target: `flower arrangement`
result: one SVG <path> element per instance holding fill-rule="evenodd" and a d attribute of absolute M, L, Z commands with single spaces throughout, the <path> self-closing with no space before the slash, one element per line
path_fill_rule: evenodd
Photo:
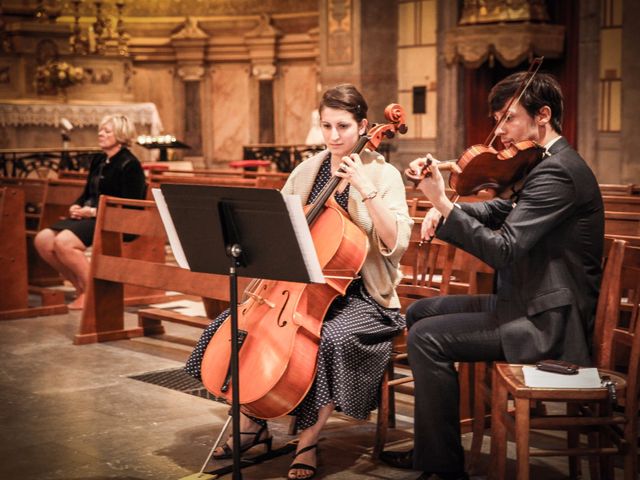
<path fill-rule="evenodd" d="M 84 71 L 82 67 L 75 67 L 68 62 L 55 60 L 49 60 L 46 64 L 38 66 L 36 72 L 36 77 L 35 82 L 38 93 L 57 93 L 58 91 L 82 82 L 84 78 Z"/>

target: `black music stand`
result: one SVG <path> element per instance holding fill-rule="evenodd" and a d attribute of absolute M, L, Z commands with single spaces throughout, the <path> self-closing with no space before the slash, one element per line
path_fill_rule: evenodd
<path fill-rule="evenodd" d="M 239 417 L 240 413 L 239 392 L 238 357 L 237 276 L 307 283 L 312 281 L 287 208 L 282 195 L 277 190 L 199 185 L 163 184 L 160 187 L 191 271 L 224 275 L 229 274 L 230 284 L 232 407 L 233 459 L 233 480 L 241 480 Z"/>

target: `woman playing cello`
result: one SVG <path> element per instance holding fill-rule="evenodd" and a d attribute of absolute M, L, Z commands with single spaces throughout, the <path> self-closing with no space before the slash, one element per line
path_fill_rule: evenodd
<path fill-rule="evenodd" d="M 320 103 L 321 126 L 327 149 L 304 162 L 293 171 L 281 193 L 299 195 L 306 204 L 312 203 L 333 175 L 345 180 L 346 187 L 335 192 L 334 199 L 347 212 L 350 219 L 366 233 L 369 245 L 360 277 L 352 282 L 345 295 L 337 298 L 331 305 L 324 319 L 319 347 L 315 380 L 304 399 L 292 412 L 301 431 L 297 451 L 287 477 L 306 479 L 315 476 L 317 460 L 317 443 L 321 430 L 332 412 L 336 410 L 358 419 L 364 419 L 377 405 L 378 392 L 384 369 L 391 355 L 391 338 L 405 326 L 399 311 L 400 304 L 394 287 L 399 281 L 398 263 L 409 242 L 412 221 L 408 214 L 404 185 L 399 172 L 385 161 L 378 153 L 365 150 L 360 154 L 350 154 L 359 139 L 367 130 L 367 102 L 353 85 L 340 85 L 325 92 Z M 265 421 L 241 415 L 241 452 L 259 444 L 271 445 L 271 438 Z M 200 379 L 202 359 L 207 345 L 228 314 L 224 312 L 207 327 L 187 363 L 185 371 Z M 231 458 L 232 450 L 229 442 L 214 452 L 214 458 Z"/>

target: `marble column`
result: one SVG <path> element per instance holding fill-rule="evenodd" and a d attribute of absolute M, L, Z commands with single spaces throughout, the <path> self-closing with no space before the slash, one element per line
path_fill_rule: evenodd
<path fill-rule="evenodd" d="M 636 0 L 625 0 L 623 4 L 622 51 L 622 75 L 621 162 L 621 183 L 640 183 L 640 163 L 637 158 L 640 151 L 640 123 L 638 119 L 640 115 L 640 65 L 637 47 L 637 29 L 640 24 L 640 3 Z"/>
<path fill-rule="evenodd" d="M 248 48 L 251 65 L 251 88 L 250 117 L 252 121 L 250 128 L 251 143 L 275 143 L 274 90 L 273 85 L 277 72 L 276 49 L 278 40 L 283 34 L 271 24 L 271 18 L 263 13 L 256 28 L 246 34 L 244 40 L 245 44 Z"/>
<path fill-rule="evenodd" d="M 597 174 L 604 166 L 600 165 L 598 159 L 598 125 L 599 105 L 597 100 L 599 96 L 600 20 L 601 0 L 583 0 L 578 8 L 580 17 L 578 47 L 579 52 L 578 77 L 582 80 L 578 82 L 577 143 L 577 150 Z"/>
<path fill-rule="evenodd" d="M 462 67 L 459 62 L 447 63 L 445 59 L 445 40 L 446 32 L 456 27 L 458 19 L 458 2 L 453 2 L 446 0 L 438 0 L 437 5 L 438 24 L 437 31 L 437 76 L 438 80 L 437 103 L 437 129 L 436 150 L 440 158 L 457 158 L 464 150 L 465 126 L 464 117 Z"/>
<path fill-rule="evenodd" d="M 184 107 L 180 112 L 183 119 L 182 133 L 174 132 L 184 138 L 178 138 L 191 147 L 188 151 L 189 156 L 201 157 L 203 153 L 202 113 L 203 109 L 202 100 L 203 80 L 205 72 L 204 64 L 205 56 L 205 50 L 208 39 L 208 35 L 198 27 L 197 22 L 194 18 L 188 17 L 180 30 L 171 37 L 171 43 L 175 52 L 177 63 L 177 75 L 183 84 L 182 93 L 184 100 Z"/>

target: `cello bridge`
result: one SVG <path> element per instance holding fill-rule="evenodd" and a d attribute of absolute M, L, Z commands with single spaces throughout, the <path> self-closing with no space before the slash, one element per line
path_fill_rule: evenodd
<path fill-rule="evenodd" d="M 272 302 L 267 300 L 263 297 L 252 292 L 247 292 L 246 294 L 260 305 L 265 304 L 269 307 L 274 309 L 276 305 Z"/>

